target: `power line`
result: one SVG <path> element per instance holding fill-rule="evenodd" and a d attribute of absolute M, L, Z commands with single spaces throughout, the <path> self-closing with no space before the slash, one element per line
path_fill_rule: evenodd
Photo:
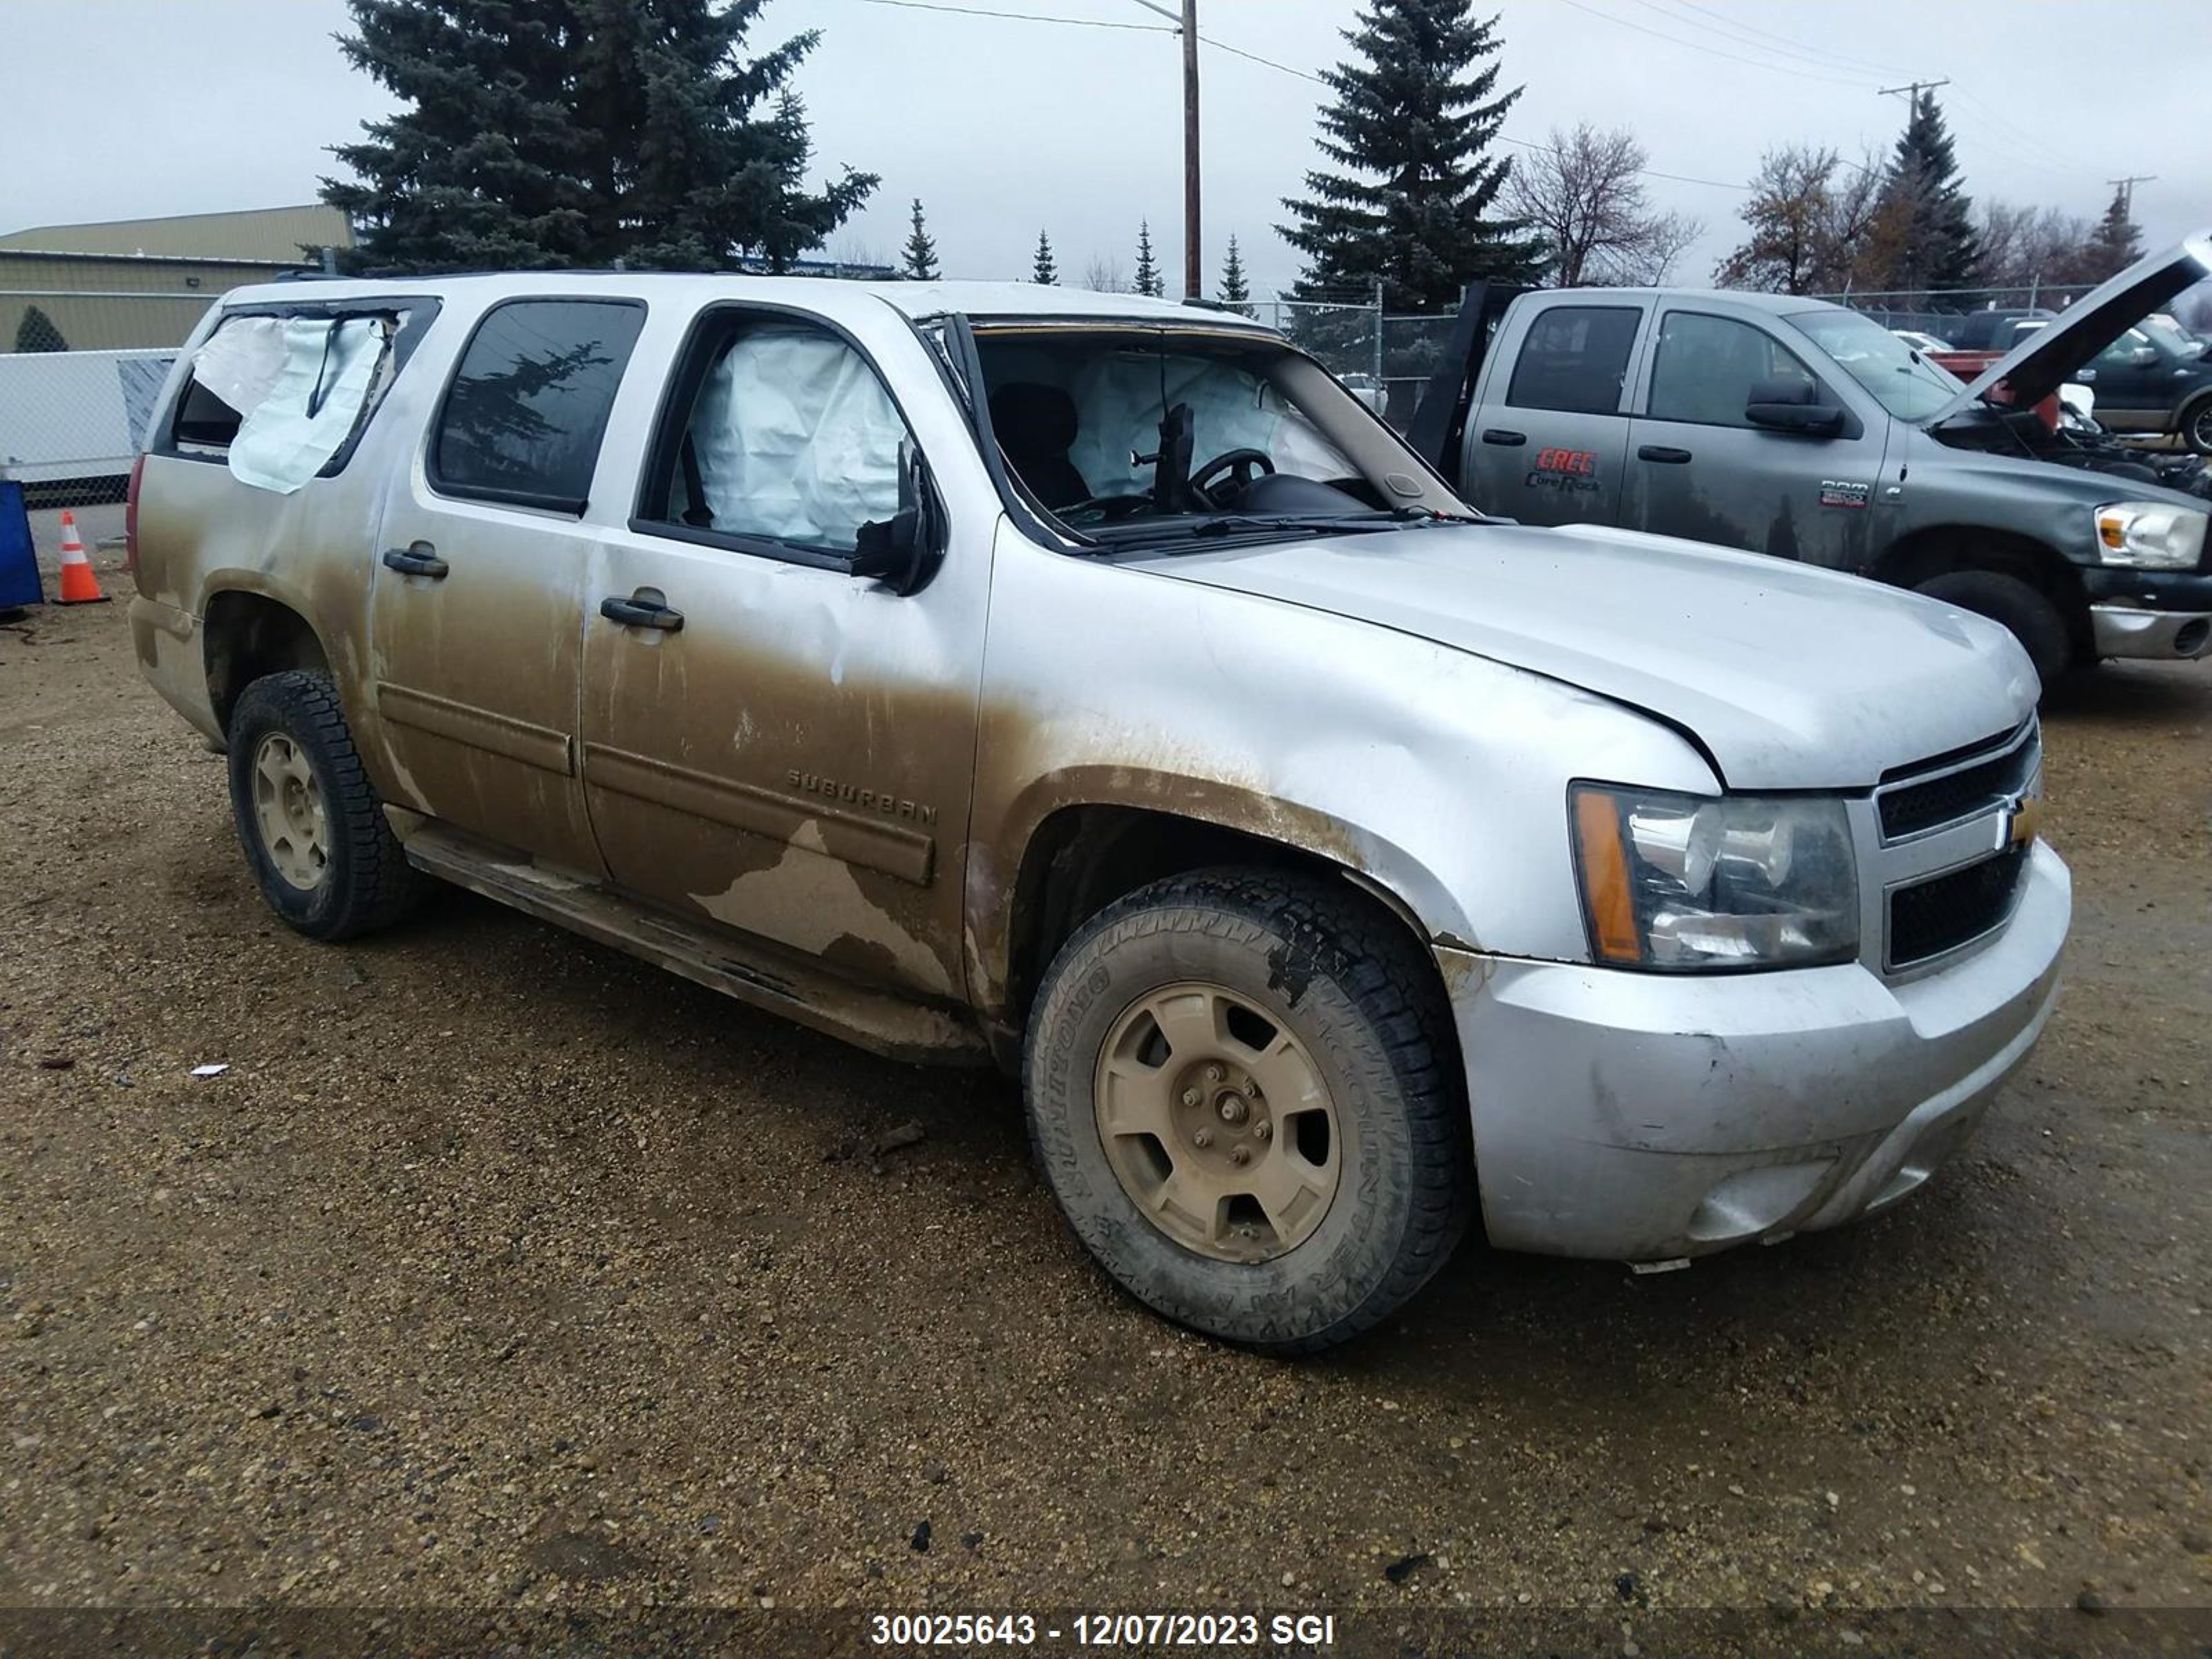
<path fill-rule="evenodd" d="M 1293 67 L 1227 44 L 1201 33 L 1199 37 L 1202 43 L 1213 48 L 1320 85 L 1329 84 L 1323 76 Z"/>
<path fill-rule="evenodd" d="M 1747 58 L 1658 30 L 1600 9 L 1580 0 L 1559 0 L 1563 3 L 1607 21 L 1680 46 L 1774 73 L 1835 84 L 1863 87 L 1867 82 L 1863 79 L 1852 79 L 1792 69 L 1766 61 Z"/>
<path fill-rule="evenodd" d="M 1737 30 L 1765 37 L 1793 47 L 1802 47 L 1806 52 L 1824 59 L 1836 66 L 1863 70 L 1880 74 L 1903 72 L 1894 64 L 1884 64 L 1837 53 L 1831 50 L 1807 47 L 1802 42 L 1718 11 L 1695 0 L 1673 0 L 1675 3 L 1717 20 Z"/>
<path fill-rule="evenodd" d="M 2064 158 L 2039 138 L 2002 119 L 1994 109 L 1965 86 L 1954 86 L 1954 94 L 1972 106 L 1981 124 L 2005 136 L 2024 153 L 2024 157 L 2040 166 L 2062 168 L 2078 165 L 2078 159 Z"/>
<path fill-rule="evenodd" d="M 1142 32 L 1180 33 L 1179 27 L 1054 16 L 942 3 L 936 0 L 861 0 L 866 3 L 1016 21 L 1071 24 Z M 1318 85 L 1331 85 L 1325 76 L 1260 55 L 1201 32 L 1197 36 L 1204 46 Z M 1751 194 L 1751 187 L 1741 183 L 1711 179 L 1646 167 L 1635 170 L 1643 175 L 1676 182 Z M 1500 132 L 1495 136 L 1502 142 L 1518 148 L 1553 155 L 1559 154 L 1556 147 Z M 1135 3 L 1145 5 L 1147 0 L 1135 0 Z"/>
<path fill-rule="evenodd" d="M 1152 25 L 991 9 L 939 3 L 935 0 L 861 0 L 865 3 L 957 15 L 1136 32 L 1175 33 L 1180 31 L 1165 25 Z"/>
<path fill-rule="evenodd" d="M 1751 51 L 1794 59 L 1829 70 L 1843 70 L 1846 74 L 1857 75 L 1863 72 L 1855 65 L 1845 64 L 1828 56 L 1791 46 L 1770 46 L 1741 35 L 1717 31 L 1714 25 L 1668 9 L 1654 0 L 1630 0 L 1633 3 L 1672 22 L 1698 31 L 1717 33 L 1719 38 L 1733 45 L 1740 45 Z"/>

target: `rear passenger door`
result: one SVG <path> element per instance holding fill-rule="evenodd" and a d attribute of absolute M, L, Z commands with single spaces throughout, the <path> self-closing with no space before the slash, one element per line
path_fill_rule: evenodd
<path fill-rule="evenodd" d="M 1745 319 L 1670 305 L 1662 310 L 1650 352 L 1644 410 L 1631 425 L 1632 452 L 1621 521 L 1627 527 L 1838 568 L 1863 568 L 1870 560 L 1870 506 L 1880 474 L 1887 428 L 1866 427 L 1836 387 L 1826 386 L 1801 356 L 1768 329 Z M 1753 426 L 1744 414 L 1756 388 L 1771 378 L 1815 387 L 1819 400 L 1846 409 L 1844 430 L 1834 436 L 1813 435 Z"/>
<path fill-rule="evenodd" d="M 391 486 L 376 545 L 371 604 L 373 698 L 395 801 L 560 867 L 595 877 L 605 873 L 583 803 L 577 730 L 585 573 L 597 532 L 580 522 L 594 489 L 607 417 L 646 313 L 637 301 L 563 295 L 501 301 L 481 314 L 445 384 L 418 394 L 434 398 L 420 447 Z"/>
<path fill-rule="evenodd" d="M 1494 365 L 1486 378 L 1504 392 L 1486 398 L 1470 416 L 1466 441 L 1468 498 L 1483 509 L 1534 525 L 1615 522 L 1627 436 L 1626 396 L 1648 302 L 1609 298 L 1602 301 L 1545 305 L 1519 323 L 1509 317 L 1504 349 L 1510 356 Z"/>

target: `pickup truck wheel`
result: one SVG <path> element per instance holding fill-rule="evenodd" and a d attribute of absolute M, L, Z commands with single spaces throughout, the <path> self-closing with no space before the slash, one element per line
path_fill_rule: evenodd
<path fill-rule="evenodd" d="M 1390 1315 L 1435 1274 L 1464 1231 L 1473 1206 L 1467 1110 L 1434 969 L 1396 921 L 1328 882 L 1255 872 L 1212 871 L 1160 882 L 1116 902 L 1079 930 L 1052 963 L 1032 1015 L 1024 1054 L 1025 1097 L 1033 1146 L 1046 1182 L 1085 1246 L 1121 1288 L 1164 1316 L 1224 1340 L 1282 1352 L 1310 1352 L 1347 1340 Z"/>
<path fill-rule="evenodd" d="M 228 732 L 229 785 L 236 827 L 251 868 L 266 901 L 289 926 L 311 938 L 331 942 L 380 928 L 400 918 L 418 896 L 423 878 L 408 864 L 361 762 L 327 673 L 292 669 L 256 679 L 239 696 Z"/>
<path fill-rule="evenodd" d="M 2181 434 L 2189 449 L 2201 456 L 2212 456 L 2212 396 L 2201 398 L 2184 413 L 2180 425 Z"/>
<path fill-rule="evenodd" d="M 2066 621 L 2056 604 L 2039 590 L 2017 578 L 1990 571 L 1964 570 L 1944 573 L 1919 584 L 1916 591 L 1996 621 L 2006 627 L 2025 648 L 2044 686 L 2049 687 L 2069 667 L 2074 653 Z"/>

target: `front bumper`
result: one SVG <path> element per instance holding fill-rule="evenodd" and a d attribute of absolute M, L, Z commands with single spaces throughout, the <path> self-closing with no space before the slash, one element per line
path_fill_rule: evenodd
<path fill-rule="evenodd" d="M 1971 1135 L 1996 1088 L 2025 1056 L 2051 1012 L 2071 908 L 2070 875 L 2056 853 L 2037 845 L 2012 921 L 1986 945 L 1923 975 L 1886 981 L 1863 963 L 1744 975 L 1669 976 L 1439 950 L 1468 1070 L 1478 1176 L 1486 1231 L 1497 1246 L 1550 1254 L 1656 1262 L 1839 1224 L 1884 1207 L 1913 1190 Z"/>
<path fill-rule="evenodd" d="M 2094 652 L 2099 658 L 2194 659 L 2212 652 L 2212 612 L 2176 612 L 2100 605 L 2089 609 Z"/>
<path fill-rule="evenodd" d="M 2145 571 L 2100 567 L 2083 572 L 2094 655 L 2100 658 L 2190 659 L 2212 653 L 2212 573 Z"/>

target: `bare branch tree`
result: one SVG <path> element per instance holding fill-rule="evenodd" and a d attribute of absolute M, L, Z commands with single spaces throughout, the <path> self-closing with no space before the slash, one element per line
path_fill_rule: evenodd
<path fill-rule="evenodd" d="M 1584 122 L 1570 130 L 1553 129 L 1548 148 L 1517 157 L 1504 192 L 1510 213 L 1528 222 L 1545 241 L 1553 281 L 1564 287 L 1616 283 L 1643 284 L 1661 282 L 1683 250 L 1703 233 L 1701 222 L 1676 214 L 1654 212 L 1640 178 L 1649 156 L 1634 136 L 1622 128 L 1601 132 Z"/>
<path fill-rule="evenodd" d="M 1102 293 L 1117 293 L 1128 291 L 1129 285 L 1120 262 L 1109 254 L 1093 253 L 1085 267 L 1083 285 L 1085 289 Z"/>

